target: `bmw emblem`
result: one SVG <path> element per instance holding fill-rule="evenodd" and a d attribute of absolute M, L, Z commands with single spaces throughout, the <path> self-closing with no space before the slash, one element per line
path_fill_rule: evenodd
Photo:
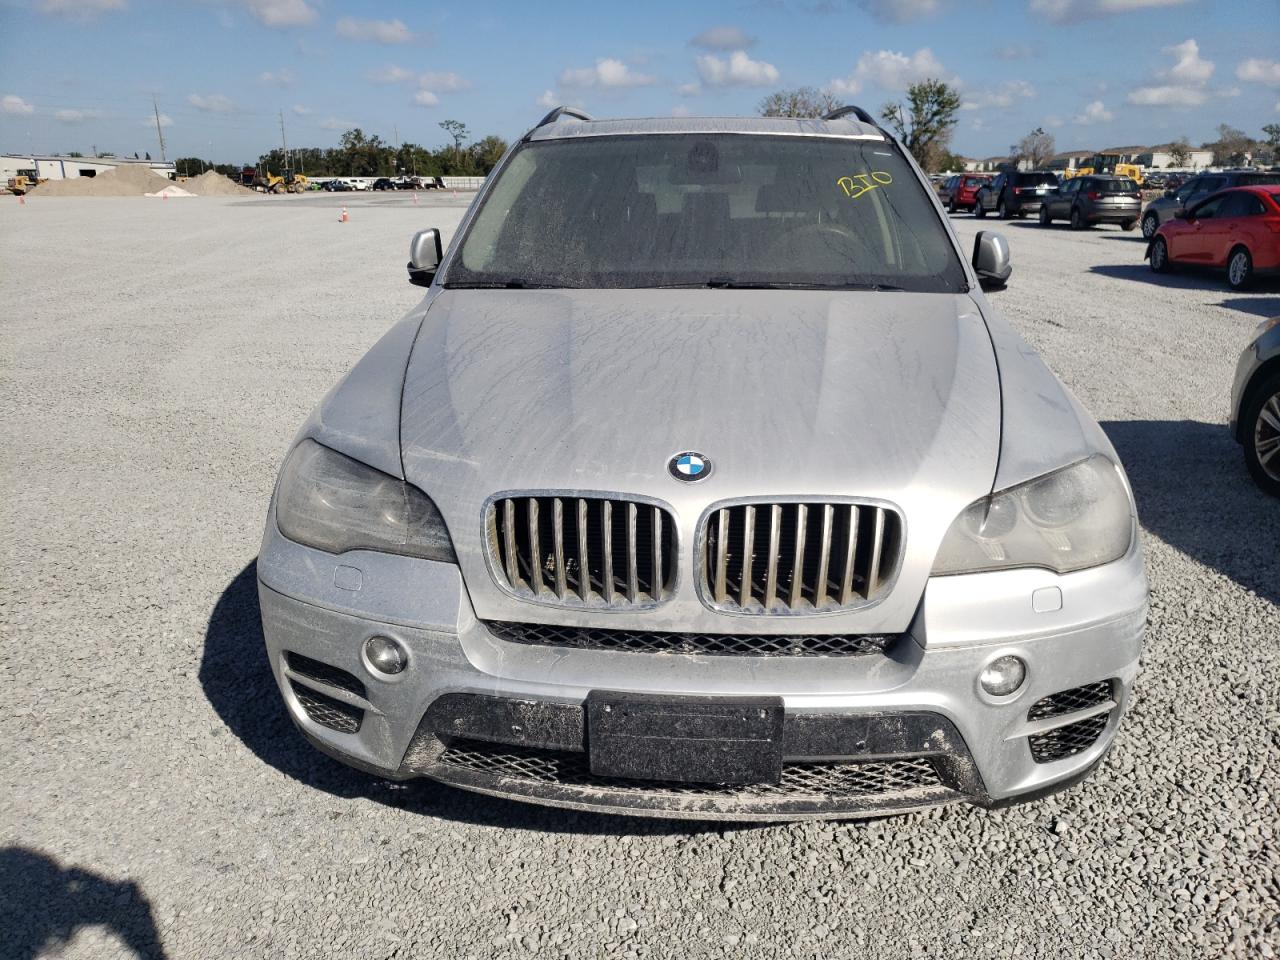
<path fill-rule="evenodd" d="M 701 480 L 709 476 L 712 470 L 712 464 L 709 459 L 696 452 L 683 452 L 671 458 L 668 465 L 668 470 L 672 477 L 683 482 L 692 482 Z"/>

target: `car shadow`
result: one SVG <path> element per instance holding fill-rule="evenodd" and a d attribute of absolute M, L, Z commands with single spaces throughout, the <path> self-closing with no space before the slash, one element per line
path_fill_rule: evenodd
<path fill-rule="evenodd" d="M 165 955 L 150 902 L 135 881 L 115 881 L 87 869 L 62 866 L 46 854 L 20 846 L 0 848 L 0 929 L 3 940 L 0 955 L 17 960 L 32 960 L 39 956 L 61 955 L 61 951 L 83 927 L 97 926 L 107 929 L 139 958 L 161 960 Z"/>
<path fill-rule="evenodd" d="M 1190 421 L 1141 421 L 1108 421 L 1102 424 L 1124 465 L 1133 488 L 1141 524 L 1146 531 L 1268 601 L 1280 604 L 1280 507 L 1280 502 L 1258 490 L 1245 468 L 1241 450 L 1225 425 Z"/>
<path fill-rule="evenodd" d="M 1187 289 L 1213 289 L 1230 290 L 1227 284 L 1224 271 L 1197 267 L 1180 267 L 1176 270 L 1157 275 L 1144 260 L 1138 263 L 1120 264 L 1095 264 L 1089 268 L 1092 273 L 1117 279 L 1130 280 L 1149 283 L 1160 286 Z M 1259 277 L 1249 289 L 1256 291 L 1269 292 L 1280 290 L 1280 278 L 1268 277 Z M 1243 303 L 1249 298 L 1240 298 Z"/>
<path fill-rule="evenodd" d="M 270 668 L 265 650 L 254 562 L 250 563 L 231 581 L 219 597 L 209 617 L 199 679 L 207 700 L 230 731 L 262 761 L 307 786 L 346 799 L 365 798 L 402 810 L 483 826 L 525 829 L 546 832 L 619 836 L 691 834 L 759 829 L 768 825 L 630 817 L 550 808 L 471 793 L 421 778 L 395 783 L 352 769 L 315 750 L 297 731 L 287 713 Z"/>
<path fill-rule="evenodd" d="M 1236 310 L 1255 315 L 1260 319 L 1269 319 L 1280 315 L 1280 297 L 1232 297 L 1222 301 L 1219 306 L 1227 309 Z"/>

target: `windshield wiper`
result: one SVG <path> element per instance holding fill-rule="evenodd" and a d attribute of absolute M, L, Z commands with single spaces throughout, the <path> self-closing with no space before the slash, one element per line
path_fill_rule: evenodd
<path fill-rule="evenodd" d="M 726 278 L 712 278 L 708 280 L 684 283 L 658 284 L 654 288 L 667 289 L 696 289 L 700 288 L 721 289 L 803 290 L 870 291 L 900 291 L 904 288 L 886 284 L 861 282 L 819 283 L 809 282 L 763 281 L 734 280 Z"/>
<path fill-rule="evenodd" d="M 504 281 L 464 281 L 448 282 L 443 285 L 445 289 L 548 289 L 573 288 L 569 284 L 533 281 L 517 278 L 511 278 Z"/>

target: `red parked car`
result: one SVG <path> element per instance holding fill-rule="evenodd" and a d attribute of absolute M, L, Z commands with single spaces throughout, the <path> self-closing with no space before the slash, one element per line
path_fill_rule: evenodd
<path fill-rule="evenodd" d="M 1225 270 L 1228 283 L 1234 289 L 1245 287 L 1256 274 L 1280 272 L 1280 186 L 1265 185 L 1232 188 L 1215 193 L 1176 218 L 1161 225 L 1148 246 L 1146 256 L 1154 273 L 1163 273 L 1182 265 L 1195 265 Z"/>
<path fill-rule="evenodd" d="M 950 213 L 956 213 L 959 209 L 972 210 L 975 204 L 977 189 L 990 181 L 990 176 L 966 174 L 953 176 L 947 180 L 940 192 L 940 198 Z"/>

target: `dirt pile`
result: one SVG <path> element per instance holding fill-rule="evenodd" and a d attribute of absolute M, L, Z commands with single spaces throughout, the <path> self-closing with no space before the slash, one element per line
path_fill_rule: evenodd
<path fill-rule="evenodd" d="M 140 196 L 160 190 L 169 182 L 167 177 L 139 164 L 126 164 L 91 178 L 78 177 L 61 180 L 51 180 L 32 189 L 31 193 L 40 197 L 60 196 L 103 197 Z"/>
<path fill-rule="evenodd" d="M 181 185 L 184 189 L 198 196 L 257 196 L 256 191 L 236 183 L 224 175 L 209 170 L 199 176 L 191 177 Z"/>

